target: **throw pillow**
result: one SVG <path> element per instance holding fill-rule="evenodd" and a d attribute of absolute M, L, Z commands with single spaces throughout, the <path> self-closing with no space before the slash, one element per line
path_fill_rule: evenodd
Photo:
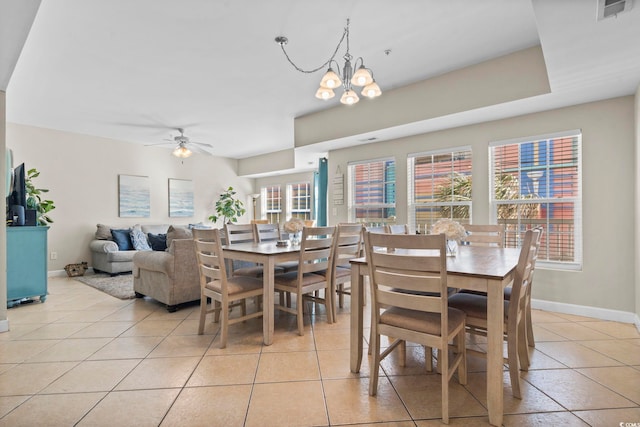
<path fill-rule="evenodd" d="M 112 240 L 111 227 L 107 225 L 101 224 L 97 224 L 97 229 L 95 234 L 95 238 L 99 240 Z"/>
<path fill-rule="evenodd" d="M 133 250 L 133 247 L 130 236 L 131 229 L 112 229 L 111 234 L 120 251 Z"/>
<path fill-rule="evenodd" d="M 158 234 L 148 233 L 148 240 L 151 247 L 153 251 L 165 251 L 167 248 L 167 240 L 166 242 L 167 234 Z"/>
<path fill-rule="evenodd" d="M 151 246 L 150 246 L 145 233 L 141 229 L 140 225 L 136 225 L 131 229 L 130 235 L 131 241 L 135 250 L 140 250 L 145 251 L 152 250 Z"/>
<path fill-rule="evenodd" d="M 167 239 L 166 244 L 169 249 L 173 240 L 178 239 L 191 239 L 193 238 L 191 230 L 184 227 L 174 226 L 173 225 L 168 228 L 167 233 Z"/>

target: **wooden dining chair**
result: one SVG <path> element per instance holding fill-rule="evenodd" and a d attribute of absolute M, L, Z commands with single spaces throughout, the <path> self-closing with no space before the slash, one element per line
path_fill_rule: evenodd
<path fill-rule="evenodd" d="M 252 224 L 267 224 L 268 222 L 268 220 L 266 219 L 253 219 L 249 222 Z"/>
<path fill-rule="evenodd" d="M 363 248 L 363 225 L 359 223 L 341 223 L 337 225 L 337 231 L 334 240 L 332 263 L 330 270 L 332 295 L 336 295 L 338 300 L 338 306 L 343 309 L 344 303 L 344 295 L 350 295 L 350 288 L 345 285 L 351 281 L 351 260 L 362 256 Z M 337 317 L 336 304 L 334 300 L 333 309 L 333 320 L 336 321 Z"/>
<path fill-rule="evenodd" d="M 513 396 L 521 399 L 519 369 L 520 371 L 520 361 L 528 361 L 528 356 L 526 332 L 526 310 L 528 289 L 532 281 L 538 251 L 537 246 L 539 230 L 528 230 L 525 235 L 515 273 L 511 294 L 511 299 L 505 302 L 504 337 L 507 342 L 507 354 L 506 363 L 508 363 Z M 486 336 L 487 330 L 487 320 L 488 298 L 483 295 L 464 293 L 459 293 L 449 297 L 449 305 L 466 313 L 467 332 L 479 335 Z M 485 353 L 468 350 L 470 353 L 486 356 Z M 528 366 L 521 366 L 527 370 Z"/>
<path fill-rule="evenodd" d="M 254 231 L 255 224 L 225 224 L 224 228 L 227 244 L 242 243 L 252 243 L 257 241 Z M 228 266 L 231 276 L 238 276 L 259 277 L 263 277 L 263 266 L 255 264 L 237 267 L 233 260 L 228 260 Z M 281 269 L 277 269 L 276 273 L 284 271 Z"/>
<path fill-rule="evenodd" d="M 484 246 L 504 247 L 505 233 L 504 225 L 492 224 L 466 224 L 464 227 L 467 234 L 461 241 L 463 245 L 466 244 Z"/>
<path fill-rule="evenodd" d="M 247 314 L 246 307 L 246 298 L 262 296 L 263 286 L 262 280 L 245 276 L 227 277 L 221 242 L 220 229 L 192 229 L 198 263 L 200 278 L 201 295 L 200 304 L 200 314 L 198 334 L 203 334 L 207 314 L 214 313 L 214 323 L 220 319 L 221 327 L 221 348 L 225 348 L 227 343 L 228 329 L 230 325 L 263 315 L 262 310 Z M 241 316 L 230 318 L 230 308 L 237 305 L 241 306 Z M 212 305 L 208 307 L 209 297 Z"/>
<path fill-rule="evenodd" d="M 364 237 L 371 289 L 371 327 L 374 332 L 371 339 L 372 357 L 370 364 L 370 374 L 369 395 L 376 395 L 381 361 L 397 347 L 408 341 L 418 343 L 426 347 L 429 361 L 432 347 L 438 349 L 440 354 L 438 362 L 441 374 L 442 406 L 442 418 L 444 423 L 449 423 L 449 381 L 457 370 L 460 384 L 466 384 L 465 315 L 463 311 L 448 307 L 445 235 L 397 235 L 366 232 Z M 391 344 L 381 353 L 380 335 L 388 336 Z M 449 361 L 449 341 L 454 341 L 453 357 Z M 413 254 L 404 250 L 422 250 Z"/>
<path fill-rule="evenodd" d="M 305 300 L 326 305 L 327 319 L 328 323 L 332 323 L 333 313 L 332 303 L 333 299 L 330 286 L 330 278 L 323 273 L 330 268 L 333 238 L 337 227 L 303 227 L 302 236 L 298 260 L 298 270 L 294 272 L 283 273 L 275 276 L 274 281 L 275 291 L 286 292 L 296 296 L 296 307 L 294 308 L 281 304 L 276 305 L 276 309 L 297 315 L 298 335 L 304 335 L 303 310 Z M 324 291 L 324 298 L 318 295 L 316 291 Z"/>
<path fill-rule="evenodd" d="M 393 234 L 410 234 L 409 226 L 406 224 L 390 224 L 385 226 L 386 233 Z"/>

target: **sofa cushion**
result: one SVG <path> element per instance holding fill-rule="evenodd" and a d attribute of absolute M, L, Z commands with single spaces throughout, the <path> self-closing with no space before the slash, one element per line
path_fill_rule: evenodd
<path fill-rule="evenodd" d="M 111 231 L 112 227 L 107 225 L 101 224 L 97 224 L 97 229 L 95 235 L 95 239 L 100 240 L 112 240 L 112 236 Z"/>
<path fill-rule="evenodd" d="M 150 233 L 155 234 L 166 234 L 168 229 L 170 225 L 168 224 L 142 224 L 141 227 L 142 231 L 146 234 Z"/>
<path fill-rule="evenodd" d="M 168 249 L 170 248 L 173 240 L 178 239 L 191 239 L 193 238 L 191 230 L 185 227 L 175 226 L 171 225 L 167 231 L 167 239 L 166 244 Z"/>
<path fill-rule="evenodd" d="M 148 233 L 148 240 L 151 247 L 153 251 L 165 251 L 167 248 L 167 234 L 158 234 Z"/>
<path fill-rule="evenodd" d="M 136 250 L 152 250 L 147 239 L 147 235 L 142 231 L 139 224 L 137 224 L 131 229 L 130 236 L 133 247 Z"/>
<path fill-rule="evenodd" d="M 133 245 L 131 241 L 130 235 L 131 229 L 112 229 L 111 234 L 118 247 L 120 251 L 125 251 L 133 249 Z"/>

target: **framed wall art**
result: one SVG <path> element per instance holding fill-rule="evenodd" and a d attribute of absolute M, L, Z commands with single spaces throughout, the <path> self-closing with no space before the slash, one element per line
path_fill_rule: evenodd
<path fill-rule="evenodd" d="M 194 194 L 193 183 L 191 180 L 173 179 L 169 179 L 169 217 L 193 217 L 194 213 Z"/>
<path fill-rule="evenodd" d="M 150 217 L 150 195 L 149 178 L 146 176 L 118 175 L 119 189 L 119 217 Z"/>

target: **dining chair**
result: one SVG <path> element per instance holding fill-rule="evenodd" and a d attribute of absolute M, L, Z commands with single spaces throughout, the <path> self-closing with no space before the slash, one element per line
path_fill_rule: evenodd
<path fill-rule="evenodd" d="M 227 244 L 242 243 L 251 243 L 257 241 L 256 236 L 254 233 L 254 226 L 257 224 L 225 224 L 224 228 Z M 248 263 L 242 263 L 246 266 L 237 267 L 233 260 L 228 260 L 228 268 L 231 276 L 239 276 L 262 277 L 263 273 L 263 267 L 260 265 L 245 265 Z M 281 269 L 277 269 L 276 273 L 284 271 Z"/>
<path fill-rule="evenodd" d="M 266 219 L 253 219 L 249 222 L 252 224 L 267 224 L 268 222 L 268 220 Z"/>
<path fill-rule="evenodd" d="M 227 343 L 228 329 L 230 325 L 263 315 L 262 309 L 247 315 L 246 308 L 246 298 L 262 296 L 263 286 L 262 280 L 256 278 L 244 276 L 227 277 L 224 255 L 222 250 L 220 229 L 192 229 L 199 269 L 201 293 L 200 304 L 200 315 L 198 331 L 199 336 L 203 334 L 207 314 L 214 313 L 214 323 L 220 319 L 221 327 L 221 348 L 225 348 Z M 237 305 L 241 306 L 241 316 L 230 318 L 230 308 Z M 207 307 L 209 297 L 211 301 L 211 308 Z"/>
<path fill-rule="evenodd" d="M 448 306 L 445 235 L 398 235 L 366 232 L 364 236 L 366 256 L 368 261 L 371 290 L 371 327 L 374 332 L 371 337 L 372 357 L 370 364 L 369 395 L 376 396 L 380 362 L 396 348 L 407 341 L 418 343 L 426 347 L 429 362 L 432 348 L 438 349 L 440 354 L 438 362 L 441 374 L 442 418 L 444 423 L 449 423 L 449 381 L 457 370 L 459 384 L 466 384 L 465 313 Z M 380 335 L 388 336 L 391 344 L 381 353 Z M 454 343 L 454 350 L 450 361 L 449 341 Z"/>
<path fill-rule="evenodd" d="M 521 399 L 519 371 L 521 367 L 526 370 L 528 366 L 521 366 L 520 361 L 528 361 L 528 356 L 526 332 L 526 317 L 527 295 L 533 276 L 538 251 L 537 244 L 540 230 L 526 230 L 521 249 L 518 263 L 516 267 L 510 300 L 505 301 L 504 337 L 507 342 L 507 354 L 506 363 L 508 363 L 513 396 Z M 478 335 L 486 336 L 487 328 L 487 320 L 488 298 L 483 295 L 464 293 L 459 293 L 449 297 L 449 306 L 453 307 L 466 313 L 467 332 Z M 467 350 L 470 354 L 487 355 L 473 350 Z"/>
<path fill-rule="evenodd" d="M 294 308 L 280 304 L 276 305 L 276 309 L 297 315 L 298 335 L 304 335 L 303 310 L 305 300 L 325 304 L 328 324 L 333 322 L 332 308 L 333 296 L 331 292 L 330 278 L 321 273 L 329 270 L 333 246 L 333 238 L 336 232 L 336 227 L 303 227 L 302 236 L 298 260 L 298 270 L 276 275 L 274 279 L 274 287 L 276 291 L 287 292 L 296 296 L 296 307 Z M 324 298 L 320 297 L 316 291 L 324 290 Z"/>
<path fill-rule="evenodd" d="M 390 224 L 385 226 L 386 233 L 393 234 L 410 234 L 409 226 L 406 224 Z"/>
<path fill-rule="evenodd" d="M 336 235 L 334 239 L 333 258 L 330 270 L 332 295 L 337 295 L 339 308 L 343 308 L 344 304 L 344 295 L 350 295 L 350 287 L 344 286 L 351 281 L 351 260 L 362 256 L 363 246 L 363 225 L 359 223 L 339 223 L 337 227 Z M 334 300 L 333 309 L 333 320 L 336 321 L 337 317 L 336 304 Z"/>
<path fill-rule="evenodd" d="M 504 247 L 505 232 L 504 225 L 492 224 L 466 224 L 464 227 L 467 234 L 462 240 L 462 244 L 478 245 L 485 246 Z"/>

